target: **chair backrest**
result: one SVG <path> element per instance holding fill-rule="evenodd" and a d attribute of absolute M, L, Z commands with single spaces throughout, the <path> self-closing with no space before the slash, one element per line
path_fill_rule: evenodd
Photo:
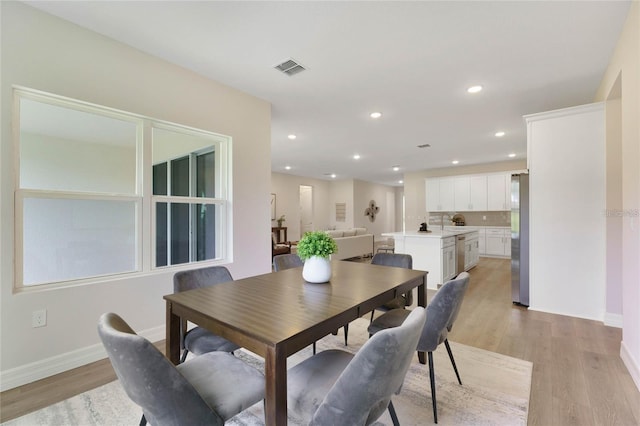
<path fill-rule="evenodd" d="M 183 271 L 176 273 L 173 280 L 175 293 L 209 286 L 234 280 L 227 268 L 223 266 L 214 266 L 205 268 Z"/>
<path fill-rule="evenodd" d="M 370 338 L 356 354 L 339 377 L 314 414 L 310 425 L 369 425 L 381 416 L 387 408 L 393 394 L 399 392 L 411 362 L 421 332 L 425 324 L 426 312 L 423 307 L 415 308 L 401 326 L 380 331 Z"/>
<path fill-rule="evenodd" d="M 443 342 L 447 337 L 448 333 L 448 328 L 457 306 L 460 304 L 468 281 L 468 277 L 462 277 L 451 280 L 445 283 L 436 293 L 428 305 L 427 310 L 427 321 L 417 346 L 418 351 L 430 352 L 435 350 L 439 344 Z"/>
<path fill-rule="evenodd" d="M 468 272 L 462 272 L 454 279 L 459 280 L 464 280 L 462 294 L 458 299 L 458 302 L 447 325 L 448 333 L 452 330 L 453 325 L 458 315 L 464 299 L 464 294 L 465 296 L 470 280 L 470 276 Z"/>
<path fill-rule="evenodd" d="M 381 265 L 386 266 L 399 267 L 407 269 L 412 269 L 412 256 L 407 254 L 391 253 L 376 253 L 371 260 L 371 264 Z M 409 292 L 405 294 L 405 305 L 410 306 L 413 302 L 413 291 L 409 291 Z"/>
<path fill-rule="evenodd" d="M 297 254 L 282 254 L 274 256 L 273 261 L 274 270 L 277 272 L 283 270 L 302 266 L 304 264 L 300 258 Z"/>
<path fill-rule="evenodd" d="M 120 382 L 130 399 L 141 407 L 146 418 L 153 425 L 166 425 L 205 424 L 223 425 L 224 421 L 215 411 L 211 409 L 194 388 L 178 371 L 172 363 L 148 340 L 136 334 L 122 318 L 113 313 L 105 313 L 99 319 L 98 332 Z"/>

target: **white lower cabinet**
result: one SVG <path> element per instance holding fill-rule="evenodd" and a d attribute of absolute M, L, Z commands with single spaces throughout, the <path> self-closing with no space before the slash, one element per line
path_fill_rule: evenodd
<path fill-rule="evenodd" d="M 502 228 L 495 229 L 486 229 L 485 254 L 489 256 L 499 256 L 510 257 L 511 253 L 511 238 L 510 229 Z"/>
<path fill-rule="evenodd" d="M 486 229 L 483 228 L 478 230 L 478 251 L 479 255 L 483 255 L 486 254 Z"/>
<path fill-rule="evenodd" d="M 443 238 L 442 259 L 443 282 L 452 279 L 456 274 L 456 255 L 455 238 L 453 237 Z"/>

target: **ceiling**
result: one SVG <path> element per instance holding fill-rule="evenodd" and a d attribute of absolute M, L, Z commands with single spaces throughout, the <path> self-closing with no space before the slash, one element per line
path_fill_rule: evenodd
<path fill-rule="evenodd" d="M 452 160 L 458 160 L 460 166 L 509 160 L 508 153 L 522 160 L 526 155 L 526 134 L 523 115 L 592 102 L 627 15 L 631 1 L 521 1 L 371 2 L 243 1 L 45 2 L 26 1 L 26 3 L 272 103 L 272 171 L 329 180 L 334 172 L 337 179 L 357 179 L 396 186 L 405 172 L 452 166 Z M 290 77 L 273 67 L 291 57 L 307 69 Z M 475 95 L 466 92 L 471 85 L 483 85 L 483 90 Z M 368 115 L 375 110 L 384 114 L 375 120 Z M 506 132 L 502 139 L 495 136 L 497 130 Z M 289 133 L 297 136 L 296 140 L 288 140 Z"/>

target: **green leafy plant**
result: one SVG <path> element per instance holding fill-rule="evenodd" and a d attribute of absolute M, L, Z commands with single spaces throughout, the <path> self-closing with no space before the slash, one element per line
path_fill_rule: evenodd
<path fill-rule="evenodd" d="M 326 233 L 321 231 L 316 231 L 312 232 L 306 232 L 297 245 L 297 255 L 303 260 L 309 259 L 313 256 L 317 256 L 325 258 L 338 251 L 337 245 L 333 238 Z"/>

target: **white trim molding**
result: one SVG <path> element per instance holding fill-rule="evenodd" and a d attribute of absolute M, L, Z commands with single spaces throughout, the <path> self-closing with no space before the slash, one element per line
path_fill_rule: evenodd
<path fill-rule="evenodd" d="M 95 344 L 90 346 L 45 359 L 5 371 L 0 372 L 0 391 L 4 391 L 33 382 L 103 359 L 107 357 L 106 352 L 102 344 Z M 165 339 L 165 325 L 145 330 L 138 334 L 153 342 L 159 341 Z"/>
<path fill-rule="evenodd" d="M 605 313 L 604 321 L 604 325 L 612 327 L 621 328 L 623 327 L 623 317 L 621 314 Z"/>
<path fill-rule="evenodd" d="M 624 341 L 621 342 L 620 356 L 623 362 L 630 374 L 635 384 L 640 392 L 640 366 L 633 357 L 629 349 L 626 345 Z"/>

